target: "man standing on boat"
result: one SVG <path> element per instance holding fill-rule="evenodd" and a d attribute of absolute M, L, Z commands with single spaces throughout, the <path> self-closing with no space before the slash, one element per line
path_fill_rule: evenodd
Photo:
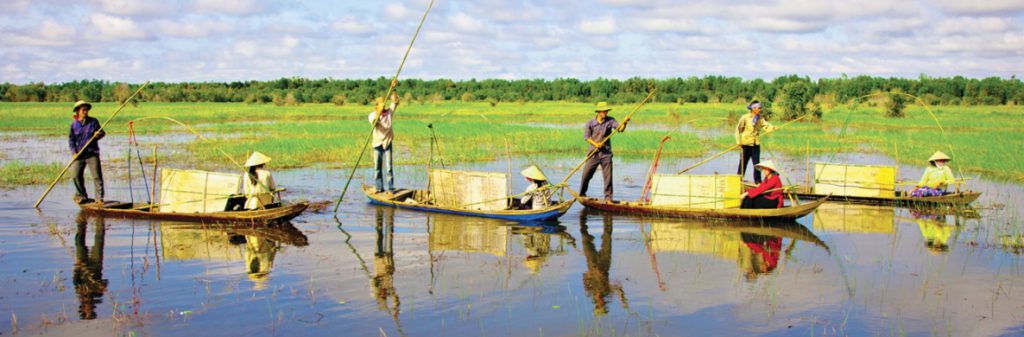
<path fill-rule="evenodd" d="M 73 107 L 74 119 L 71 123 L 69 135 L 69 149 L 72 155 L 79 154 L 72 164 L 70 168 L 74 175 L 73 180 L 76 192 L 73 198 L 78 204 L 89 198 L 84 184 L 84 173 L 86 166 L 90 168 L 94 182 L 97 203 L 102 203 L 104 198 L 104 184 L 102 174 L 98 141 L 104 137 L 105 133 L 97 119 L 88 116 L 92 105 L 85 101 L 78 101 Z"/>
<path fill-rule="evenodd" d="M 740 117 L 739 122 L 735 130 L 735 134 L 736 144 L 742 148 L 737 174 L 744 176 L 748 162 L 751 161 L 754 166 L 760 163 L 760 134 L 776 128 L 772 125 L 761 115 L 762 109 L 762 105 L 758 100 L 754 100 L 748 107 L 749 113 Z M 761 173 L 756 169 L 754 169 L 753 176 L 755 184 L 761 184 Z"/>
<path fill-rule="evenodd" d="M 596 117 L 585 124 L 584 135 L 586 142 L 590 144 L 589 153 L 597 151 L 588 158 L 583 170 L 580 191 L 580 196 L 586 196 L 590 181 L 599 165 L 602 170 L 604 185 L 604 196 L 606 201 L 612 201 L 613 197 L 612 168 L 612 151 L 610 138 L 601 145 L 601 141 L 609 137 L 613 131 L 623 132 L 630 119 L 628 117 L 620 124 L 608 114 L 611 109 L 606 102 L 599 102 L 595 109 Z"/>
<path fill-rule="evenodd" d="M 390 193 L 394 192 L 394 188 L 392 158 L 392 141 L 393 137 L 392 120 L 393 114 L 398 104 L 398 93 L 393 91 L 391 97 L 391 104 L 389 108 L 385 109 L 385 97 L 378 97 L 376 101 L 375 111 L 370 113 L 368 117 L 370 123 L 374 126 L 373 130 L 374 166 L 374 177 L 376 185 L 376 193 L 384 192 L 384 182 L 383 171 L 386 170 L 388 191 Z M 393 88 L 397 83 L 393 80 L 391 84 Z M 379 114 L 379 118 L 375 119 L 376 114 Z"/>

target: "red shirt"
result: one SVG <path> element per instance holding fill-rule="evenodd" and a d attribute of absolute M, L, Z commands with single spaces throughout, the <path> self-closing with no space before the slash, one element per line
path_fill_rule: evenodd
<path fill-rule="evenodd" d="M 777 200 L 778 204 L 777 208 L 782 208 L 784 200 L 783 196 L 782 183 L 777 173 L 770 173 L 757 187 L 747 190 L 748 197 L 753 198 L 764 193 L 769 190 L 776 189 L 773 191 L 769 192 L 765 197 L 772 200 Z"/>

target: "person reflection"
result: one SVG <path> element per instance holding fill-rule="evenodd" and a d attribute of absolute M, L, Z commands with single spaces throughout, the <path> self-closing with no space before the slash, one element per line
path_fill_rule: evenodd
<path fill-rule="evenodd" d="M 266 284 L 277 252 L 281 247 L 280 243 L 274 240 L 253 235 L 245 235 L 245 256 L 247 273 L 249 278 L 253 283 L 253 290 L 262 290 L 266 288 Z"/>
<path fill-rule="evenodd" d="M 585 290 L 592 299 L 595 305 L 594 312 L 595 316 L 602 316 L 608 313 L 607 304 L 607 297 L 613 292 L 617 293 L 624 307 L 629 307 L 621 284 L 612 284 L 609 280 L 609 271 L 612 260 L 612 224 L 610 215 L 603 215 L 603 231 L 601 237 L 601 251 L 595 250 L 594 238 L 588 231 L 585 213 L 580 217 L 580 229 L 582 240 L 583 251 L 587 261 L 587 270 L 582 277 Z"/>
<path fill-rule="evenodd" d="M 88 219 L 84 213 L 79 213 L 75 220 L 77 227 L 75 238 L 75 261 L 73 275 L 73 283 L 79 302 L 79 315 L 82 320 L 91 320 L 97 317 L 96 306 L 102 302 L 102 298 L 107 288 L 108 280 L 103 278 L 103 256 L 105 232 L 105 225 L 103 217 L 96 217 L 94 224 L 95 229 L 93 245 L 91 249 L 86 245 L 86 231 Z"/>
<path fill-rule="evenodd" d="M 926 246 L 931 254 L 936 255 L 949 251 L 949 241 L 956 226 L 946 224 L 946 215 L 931 214 L 923 213 L 917 210 L 911 210 L 910 213 L 919 227 Z"/>
<path fill-rule="evenodd" d="M 749 250 L 749 254 L 741 255 L 741 263 L 746 269 L 745 276 L 748 281 L 752 281 L 756 280 L 757 276 L 770 273 L 776 269 L 780 256 L 782 242 L 782 238 L 748 233 L 741 233 L 741 239 Z"/>
<path fill-rule="evenodd" d="M 523 239 L 523 244 L 527 254 L 523 262 L 524 265 L 530 270 L 530 274 L 537 274 L 545 263 L 551 253 L 550 244 L 550 235 L 541 233 L 525 233 Z"/>
<path fill-rule="evenodd" d="M 387 311 L 396 319 L 399 312 L 400 301 L 394 285 L 394 275 L 395 271 L 393 245 L 394 215 L 393 207 L 377 207 L 376 212 L 376 250 L 374 256 L 374 274 L 371 280 L 371 286 L 379 309 Z M 393 302 L 394 310 L 389 307 L 389 300 Z"/>

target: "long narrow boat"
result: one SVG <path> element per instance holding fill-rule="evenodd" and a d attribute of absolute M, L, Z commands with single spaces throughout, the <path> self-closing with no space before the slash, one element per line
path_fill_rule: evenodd
<path fill-rule="evenodd" d="M 962 206 L 967 205 L 976 200 L 980 197 L 981 193 L 971 191 L 954 193 L 940 196 L 918 197 L 910 196 L 908 192 L 897 191 L 895 197 L 873 197 L 851 196 L 841 196 L 832 195 L 828 201 L 858 204 L 888 206 L 926 206 L 943 205 Z M 825 195 L 812 193 L 804 189 L 799 189 L 794 195 L 801 199 L 813 200 L 825 197 Z"/>
<path fill-rule="evenodd" d="M 149 208 L 148 204 L 108 201 L 101 205 L 91 202 L 78 204 L 82 210 L 89 213 L 110 217 L 167 220 L 208 223 L 263 225 L 287 222 L 300 214 L 309 206 L 308 202 L 303 202 L 266 209 L 258 210 L 227 211 L 203 213 L 188 213 L 162 212 Z"/>
<path fill-rule="evenodd" d="M 649 204 L 625 201 L 608 201 L 580 196 L 568 188 L 570 194 L 585 207 L 604 211 L 637 215 L 677 218 L 705 218 L 774 221 L 795 220 L 812 212 L 823 203 L 828 200 L 827 196 L 815 201 L 805 204 L 774 209 L 747 209 L 735 208 L 713 209 L 659 206 L 653 206 Z"/>
<path fill-rule="evenodd" d="M 362 189 L 369 199 L 371 204 L 394 207 L 412 210 L 469 216 L 499 219 L 524 222 L 533 221 L 543 221 L 556 219 L 565 213 L 574 203 L 574 199 L 563 201 L 542 209 L 532 210 L 475 210 L 440 206 L 418 201 L 412 196 L 417 195 L 426 195 L 426 190 L 399 189 L 391 197 L 385 194 L 375 193 L 375 187 L 365 184 Z"/>

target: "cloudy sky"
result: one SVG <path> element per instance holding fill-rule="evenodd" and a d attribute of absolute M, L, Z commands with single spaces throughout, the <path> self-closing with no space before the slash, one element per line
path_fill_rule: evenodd
<path fill-rule="evenodd" d="M 818 78 L 860 74 L 907 77 L 963 75 L 973 77 L 1024 75 L 1024 0 L 783 0 L 729 1 L 629 0 L 557 1 L 506 0 L 436 0 L 401 77 L 431 78 L 611 78 L 722 75 L 749 78 L 769 78 L 792 73 Z M 0 82 L 59 82 L 82 79 L 122 81 L 208 81 L 261 80 L 295 76 L 311 78 L 360 78 L 392 76 L 429 0 L 358 1 L 220 0 L 1 0 L 0 5 Z"/>

